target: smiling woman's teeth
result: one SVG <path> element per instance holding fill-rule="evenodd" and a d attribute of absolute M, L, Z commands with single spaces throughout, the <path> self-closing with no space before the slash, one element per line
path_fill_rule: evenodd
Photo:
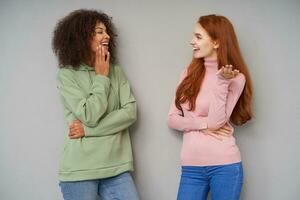
<path fill-rule="evenodd" d="M 99 45 L 100 46 L 108 47 L 109 45 L 109 43 L 107 42 L 100 42 Z"/>

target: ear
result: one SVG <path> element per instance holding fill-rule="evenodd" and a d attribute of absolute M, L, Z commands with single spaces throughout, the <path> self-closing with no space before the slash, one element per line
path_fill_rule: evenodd
<path fill-rule="evenodd" d="M 213 41 L 214 47 L 214 49 L 218 49 L 219 47 L 219 41 L 215 40 L 217 41 Z"/>

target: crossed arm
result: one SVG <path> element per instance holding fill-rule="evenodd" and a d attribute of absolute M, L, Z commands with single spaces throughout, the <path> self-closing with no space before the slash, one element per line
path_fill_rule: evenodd
<path fill-rule="evenodd" d="M 216 75 L 218 77 L 217 81 L 217 85 L 213 92 L 213 96 L 210 103 L 208 115 L 204 117 L 199 116 L 193 117 L 182 116 L 182 112 L 176 108 L 174 101 L 171 106 L 168 116 L 168 126 L 171 128 L 182 131 L 202 131 L 207 134 L 220 138 L 218 135 L 232 135 L 232 128 L 228 124 L 232 112 L 243 90 L 245 83 L 245 79 L 244 75 L 240 73 L 236 70 L 232 70 L 233 67 L 227 66 L 220 69 Z M 185 71 L 181 76 L 181 82 L 185 75 Z"/>

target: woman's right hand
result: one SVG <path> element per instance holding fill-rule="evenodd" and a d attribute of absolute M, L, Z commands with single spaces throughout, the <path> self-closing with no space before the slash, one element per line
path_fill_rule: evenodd
<path fill-rule="evenodd" d="M 207 135 L 209 135 L 219 140 L 223 140 L 221 139 L 225 136 L 226 137 L 230 137 L 232 134 L 232 130 L 230 126 L 226 124 L 225 125 L 218 129 L 217 130 L 207 129 L 202 130 L 202 132 L 203 132 Z"/>
<path fill-rule="evenodd" d="M 109 72 L 110 54 L 107 49 L 103 46 L 99 45 L 95 53 L 95 61 L 94 65 L 96 74 L 105 75 L 103 76 L 108 76 Z"/>

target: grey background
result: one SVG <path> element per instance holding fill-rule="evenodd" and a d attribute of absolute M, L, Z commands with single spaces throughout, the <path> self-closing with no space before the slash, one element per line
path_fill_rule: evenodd
<path fill-rule="evenodd" d="M 254 85 L 254 108 L 255 118 L 248 124 L 236 130 L 237 142 L 242 153 L 245 175 L 245 180 L 242 196 L 242 200 L 293 200 L 300 199 L 300 163 L 299 159 L 300 133 L 298 125 L 300 124 L 299 50 L 300 40 L 300 1 L 293 0 L 279 1 L 215 1 L 211 0 L 201 1 L 161 1 L 115 0 L 99 1 L 93 0 L 75 1 L 0 0 L 0 50 L 0 135 L 0 199 L 7 200 L 27 199 L 32 200 L 41 199 L 45 200 L 62 199 L 58 184 L 57 176 L 58 160 L 66 127 L 56 87 L 57 62 L 51 50 L 51 42 L 52 32 L 57 20 L 76 9 L 83 8 L 100 9 L 112 15 L 119 32 L 119 56 L 121 65 L 127 74 L 138 102 L 139 110 L 137 123 L 131 128 L 136 170 L 134 176 L 142 200 L 171 200 L 176 198 L 180 172 L 179 155 L 182 141 L 181 134 L 167 128 L 166 117 L 181 70 L 191 61 L 191 50 L 189 43 L 196 20 L 199 16 L 213 13 L 225 15 L 231 20 L 235 27 L 243 54 L 251 73 Z"/>

